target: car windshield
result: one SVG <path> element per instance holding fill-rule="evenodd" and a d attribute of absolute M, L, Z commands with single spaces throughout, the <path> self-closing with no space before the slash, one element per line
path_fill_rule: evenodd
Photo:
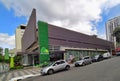
<path fill-rule="evenodd" d="M 95 58 L 98 58 L 99 56 L 100 55 L 96 55 Z"/>
<path fill-rule="evenodd" d="M 80 60 L 84 60 L 86 58 L 84 57 Z"/>
<path fill-rule="evenodd" d="M 89 59 L 89 57 L 88 56 L 81 58 L 84 60 L 85 59 Z"/>
<path fill-rule="evenodd" d="M 54 62 L 50 62 L 47 66 L 51 66 Z"/>
<path fill-rule="evenodd" d="M 41 65 L 43 66 L 41 67 L 47 67 L 52 65 L 53 63 L 54 62 L 50 62 L 46 64 Z"/>

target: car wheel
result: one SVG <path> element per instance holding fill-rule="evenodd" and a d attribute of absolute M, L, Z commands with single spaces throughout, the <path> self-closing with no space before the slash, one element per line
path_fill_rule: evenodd
<path fill-rule="evenodd" d="M 87 65 L 83 62 L 82 66 L 83 66 Z"/>
<path fill-rule="evenodd" d="M 77 65 L 74 66 L 77 67 Z"/>
<path fill-rule="evenodd" d="M 48 74 L 53 74 L 54 72 L 51 68 L 49 71 L 48 69 Z"/>
<path fill-rule="evenodd" d="M 43 77 L 43 73 L 39 73 L 42 75 Z"/>
<path fill-rule="evenodd" d="M 92 61 L 89 63 L 92 64 Z"/>
<path fill-rule="evenodd" d="M 70 66 L 68 65 L 64 68 L 67 70 L 71 69 L 70 68 Z"/>
<path fill-rule="evenodd" d="M 79 66 L 79 63 L 78 65 L 76 62 L 75 67 Z"/>

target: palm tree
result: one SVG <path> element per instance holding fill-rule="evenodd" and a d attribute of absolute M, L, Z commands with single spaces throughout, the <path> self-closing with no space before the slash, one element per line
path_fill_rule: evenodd
<path fill-rule="evenodd" d="M 116 37 L 116 43 L 117 41 L 119 48 L 120 46 L 120 26 L 119 26 L 115 28 L 112 35 L 115 37 Z"/>

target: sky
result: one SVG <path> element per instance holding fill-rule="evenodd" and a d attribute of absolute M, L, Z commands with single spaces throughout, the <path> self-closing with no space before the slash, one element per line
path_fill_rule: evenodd
<path fill-rule="evenodd" d="M 0 47 L 7 48 L 11 48 L 9 49 L 15 48 L 15 29 L 21 24 L 27 24 L 27 22 L 31 13 L 32 9 L 35 8 L 37 12 L 37 20 L 41 20 L 47 22 L 47 23 L 55 25 L 72 30 L 83 33 L 89 35 L 97 35 L 99 38 L 106 39 L 106 33 L 105 24 L 108 20 L 117 16 L 120 16 L 120 0 L 18 0 L 0 0 L 0 41 Z"/>

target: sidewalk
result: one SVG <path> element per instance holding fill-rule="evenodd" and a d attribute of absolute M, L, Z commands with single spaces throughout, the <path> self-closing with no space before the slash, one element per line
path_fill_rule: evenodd
<path fill-rule="evenodd" d="M 16 70 L 8 72 L 1 74 L 0 75 L 0 81 L 8 81 L 12 79 L 12 78 L 25 76 L 26 75 L 35 75 L 40 74 L 40 68 L 33 67 L 33 68 L 26 69 Z"/>
<path fill-rule="evenodd" d="M 11 71 L 6 73 L 0 74 L 0 81 L 9 81 L 13 78 L 24 78 L 36 76 L 40 75 L 40 68 L 34 67 L 30 67 L 32 68 L 29 68 L 18 70 Z M 73 65 L 75 64 L 70 64 L 71 67 L 75 66 Z M 14 81 L 14 80 L 13 79 L 13 81 Z"/>

